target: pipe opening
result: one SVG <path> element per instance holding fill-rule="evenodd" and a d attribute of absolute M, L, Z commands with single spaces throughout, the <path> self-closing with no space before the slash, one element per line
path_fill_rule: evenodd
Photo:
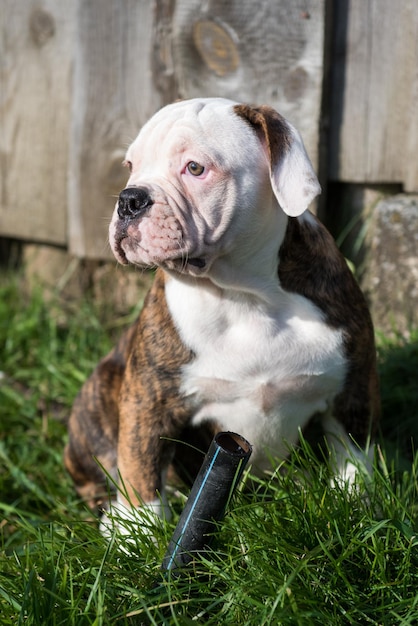
<path fill-rule="evenodd" d="M 215 438 L 216 443 L 225 451 L 230 453 L 234 455 L 243 456 L 247 455 L 251 450 L 251 445 L 244 438 L 239 435 L 235 433 L 229 432 L 223 432 L 217 434 Z"/>

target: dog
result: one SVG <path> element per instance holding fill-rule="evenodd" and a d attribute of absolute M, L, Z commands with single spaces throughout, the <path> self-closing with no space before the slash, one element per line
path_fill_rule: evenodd
<path fill-rule="evenodd" d="M 206 450 L 216 431 L 237 431 L 253 445 L 253 471 L 271 469 L 271 458 L 285 458 L 303 430 L 318 414 L 332 454 L 334 475 L 352 482 L 357 462 L 375 432 L 379 417 L 379 395 L 373 327 L 365 299 L 330 233 L 307 208 L 321 190 L 298 131 L 270 106 L 250 106 L 219 98 L 184 100 L 160 109 L 145 125 L 127 151 L 125 163 L 130 173 L 126 188 L 121 191 L 109 227 L 110 245 L 118 262 L 156 270 L 155 279 L 137 321 L 125 333 L 110 354 L 101 361 L 76 398 L 69 421 L 69 441 L 65 451 L 65 463 L 80 496 L 91 506 L 107 509 L 113 504 L 126 519 L 135 508 L 169 518 L 165 487 L 169 468 L 192 481 L 203 458 L 194 449 Z M 109 483 L 121 486 L 109 498 Z"/>

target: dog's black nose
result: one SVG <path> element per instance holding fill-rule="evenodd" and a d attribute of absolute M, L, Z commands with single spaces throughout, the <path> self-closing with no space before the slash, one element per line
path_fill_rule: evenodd
<path fill-rule="evenodd" d="M 154 203 L 147 189 L 140 187 L 128 187 L 121 192 L 119 196 L 118 209 L 118 214 L 121 219 L 127 218 L 130 219 L 137 217 Z"/>

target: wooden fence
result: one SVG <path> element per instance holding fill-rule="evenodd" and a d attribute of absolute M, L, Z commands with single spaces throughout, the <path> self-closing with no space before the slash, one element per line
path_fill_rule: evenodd
<path fill-rule="evenodd" d="M 115 198 L 127 179 L 121 165 L 125 149 L 149 116 L 161 106 L 177 98 L 220 95 L 242 101 L 272 104 L 299 128 L 325 187 L 328 180 L 362 183 L 400 183 L 406 191 L 418 191 L 418 4 L 416 0 L 286 0 L 93 0 L 0 0 L 0 236 L 57 245 L 82 258 L 108 258 L 107 229 Z"/>

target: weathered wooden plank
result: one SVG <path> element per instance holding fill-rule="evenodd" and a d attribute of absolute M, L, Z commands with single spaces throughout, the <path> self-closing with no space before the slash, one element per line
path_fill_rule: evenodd
<path fill-rule="evenodd" d="M 116 3 L 110 0 L 93 0 L 89 2 L 80 1 L 75 65 L 70 156 L 69 205 L 69 248 L 72 253 L 89 258 L 105 258 L 111 255 L 108 244 L 108 227 L 116 196 L 127 180 L 127 172 L 121 167 L 126 147 L 135 137 L 140 127 L 162 104 L 162 99 L 152 77 L 154 5 L 152 1 L 122 0 Z"/>
<path fill-rule="evenodd" d="M 405 0 L 401 3 L 396 3 L 391 0 L 342 0 L 334 4 L 335 12 L 336 39 L 333 57 L 332 106 L 329 171 L 331 180 L 376 183 L 401 182 L 410 190 L 418 189 L 418 172 L 415 155 L 418 142 L 418 114 L 416 104 L 418 76 L 418 3 L 414 0 Z"/>
<path fill-rule="evenodd" d="M 411 20 L 411 24 L 413 29 L 415 28 L 414 41 L 411 47 L 411 54 L 412 58 L 409 64 L 412 69 L 410 86 L 409 103 L 406 104 L 406 109 L 405 113 L 407 121 L 407 130 L 406 153 L 404 157 L 405 171 L 403 183 L 405 191 L 410 192 L 418 192 L 418 160 L 417 156 L 418 146 L 418 19 L 415 15 L 415 20 Z"/>
<path fill-rule="evenodd" d="M 75 3 L 62 3 L 52 0 L 17 2 L 13 0 L 0 0 L 0 30 L 0 120 L 1 124 L 0 141 L 0 235 L 60 244 L 66 243 L 66 192 L 68 149 L 68 127 L 70 120 L 71 57 L 75 19 Z"/>
<path fill-rule="evenodd" d="M 246 102 L 272 105 L 297 126 L 302 134 L 309 153 L 316 167 L 318 163 L 319 122 L 322 92 L 325 16 L 324 0 L 306 0 L 302 3 L 265 0 L 235 0 L 227 3 L 222 0 L 209 0 L 203 3 L 199 0 L 178 0 L 173 19 L 173 52 L 177 79 L 181 96 L 185 97 L 204 96 L 222 96 Z"/>

